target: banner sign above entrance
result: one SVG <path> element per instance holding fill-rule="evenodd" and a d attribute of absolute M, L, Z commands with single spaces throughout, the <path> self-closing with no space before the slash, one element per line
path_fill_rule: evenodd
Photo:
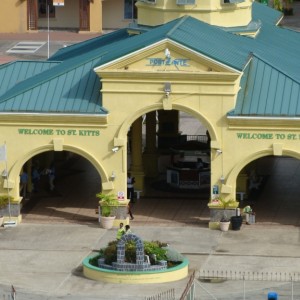
<path fill-rule="evenodd" d="M 237 134 L 237 138 L 240 139 L 256 139 L 265 140 L 269 139 L 284 140 L 298 140 L 300 139 L 300 135 L 298 134 L 290 133 L 286 134 L 282 133 L 246 133 L 238 132 Z"/>
<path fill-rule="evenodd" d="M 173 65 L 177 67 L 190 67 L 190 65 L 188 63 L 189 59 L 181 58 L 174 59 L 170 58 L 163 59 L 161 58 L 148 58 L 149 62 L 147 65 L 148 66 L 171 66 Z"/>
<path fill-rule="evenodd" d="M 100 136 L 100 131 L 98 130 L 82 130 L 70 129 L 66 130 L 62 129 L 39 129 L 23 128 L 19 128 L 17 132 L 21 135 L 57 135 L 61 136 L 65 135 L 72 136 Z"/>

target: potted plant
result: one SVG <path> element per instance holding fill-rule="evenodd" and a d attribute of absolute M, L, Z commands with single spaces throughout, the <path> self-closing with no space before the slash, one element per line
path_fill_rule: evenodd
<path fill-rule="evenodd" d="M 100 193 L 96 194 L 96 197 L 100 199 L 99 204 L 101 208 L 101 217 L 100 222 L 102 227 L 106 229 L 109 229 L 113 227 L 113 223 L 116 217 L 114 214 L 115 211 L 117 206 L 119 206 L 119 202 L 116 196 L 117 195 L 111 194 Z"/>
<path fill-rule="evenodd" d="M 289 16 L 293 15 L 293 9 L 291 5 L 292 5 L 293 1 L 294 0 L 283 0 L 283 12 L 285 16 Z"/>
<path fill-rule="evenodd" d="M 232 203 L 237 201 L 230 199 L 226 199 L 222 197 L 219 197 L 218 199 L 220 204 L 223 208 L 223 212 L 222 216 L 220 220 L 220 227 L 221 231 L 228 231 L 230 224 L 230 218 L 227 216 L 226 212 L 226 208 L 232 207 Z"/>
<path fill-rule="evenodd" d="M 1 195 L 0 198 L 0 210 L 6 207 L 13 198 L 7 195 Z M 4 217 L 2 213 L 0 211 L 0 226 L 2 226 L 4 219 Z"/>
<path fill-rule="evenodd" d="M 273 3 L 274 10 L 275 9 L 279 11 L 283 11 L 282 2 L 281 0 L 274 0 Z"/>

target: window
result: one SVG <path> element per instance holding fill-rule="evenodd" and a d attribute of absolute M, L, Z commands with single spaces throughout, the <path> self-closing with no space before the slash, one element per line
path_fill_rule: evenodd
<path fill-rule="evenodd" d="M 127 19 L 137 19 L 137 7 L 136 9 L 135 3 L 138 1 L 136 0 L 124 0 L 124 18 Z"/>
<path fill-rule="evenodd" d="M 49 17 L 54 18 L 55 16 L 55 7 L 53 5 L 53 1 L 51 0 L 49 0 L 49 2 L 46 0 L 38 0 L 38 14 L 39 18 L 47 18 L 47 7 L 49 3 Z"/>
<path fill-rule="evenodd" d="M 196 0 L 177 0 L 177 5 L 195 5 Z"/>
<path fill-rule="evenodd" d="M 156 0 L 139 0 L 142 2 L 150 3 L 155 4 L 156 4 Z"/>
<path fill-rule="evenodd" d="M 244 2 L 246 0 L 224 0 L 224 4 L 228 4 L 226 3 L 231 4 L 236 4 Z"/>
<path fill-rule="evenodd" d="M 136 9 L 135 3 L 138 1 L 136 0 L 124 0 L 124 18 L 127 19 L 137 19 L 137 7 Z"/>
<path fill-rule="evenodd" d="M 124 18 L 127 19 L 137 19 L 137 9 L 135 5 L 135 4 L 138 0 L 124 0 Z M 154 4 L 156 4 L 156 0 L 140 0 L 142 2 Z"/>

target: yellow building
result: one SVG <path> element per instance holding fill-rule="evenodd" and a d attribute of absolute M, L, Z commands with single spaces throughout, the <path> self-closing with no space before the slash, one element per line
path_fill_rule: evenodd
<path fill-rule="evenodd" d="M 17 204 L 21 202 L 19 176 L 24 164 L 30 173 L 37 155 L 48 168 L 55 152 L 69 151 L 83 156 L 94 165 L 101 177 L 102 191 L 126 196 L 126 180 L 128 169 L 136 179 L 136 189 L 144 190 L 144 177 L 155 177 L 158 172 L 159 142 L 164 149 L 171 147 L 176 139 L 180 138 L 178 127 L 179 112 L 188 113 L 203 124 L 209 132 L 210 140 L 209 151 L 211 198 L 206 200 L 210 205 L 215 191 L 227 199 L 236 199 L 236 192 L 246 193 L 249 172 L 247 168 L 252 161 L 265 156 L 288 156 L 299 158 L 300 76 L 298 70 L 300 58 L 295 54 L 300 47 L 299 33 L 277 27 L 282 15 L 278 12 L 253 1 L 229 2 L 190 0 L 173 2 L 161 0 L 153 1 L 138 1 L 138 21 L 125 28 L 82 43 L 61 49 L 46 61 L 31 62 L 19 61 L 1 66 L 0 107 L 0 141 L 6 144 L 8 156 L 8 176 L 3 176 L 1 183 L 1 193 L 5 194 L 8 189 L 15 200 L 14 218 L 21 219 Z M 142 150 L 142 124 L 146 119 L 146 148 Z M 127 160 L 129 147 L 131 162 Z M 215 221 L 212 214 L 211 227 Z"/>
<path fill-rule="evenodd" d="M 18 33 L 31 32 L 48 29 L 48 25 L 51 30 L 75 30 L 81 32 L 87 32 L 100 33 L 104 30 L 116 29 L 126 27 L 136 16 L 136 9 L 134 5 L 136 1 L 120 0 L 113 0 L 107 1 L 97 0 L 93 1 L 85 0 L 58 0 L 50 1 L 49 7 L 46 0 L 33 0 L 15 1 L 3 0 L 0 5 L 0 33 Z"/>

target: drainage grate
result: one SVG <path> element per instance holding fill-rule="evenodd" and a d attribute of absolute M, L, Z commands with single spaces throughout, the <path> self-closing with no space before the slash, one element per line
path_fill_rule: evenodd
<path fill-rule="evenodd" d="M 15 45 L 15 46 L 5 52 L 9 53 L 34 53 L 44 45 L 47 43 L 45 42 L 20 42 Z"/>

